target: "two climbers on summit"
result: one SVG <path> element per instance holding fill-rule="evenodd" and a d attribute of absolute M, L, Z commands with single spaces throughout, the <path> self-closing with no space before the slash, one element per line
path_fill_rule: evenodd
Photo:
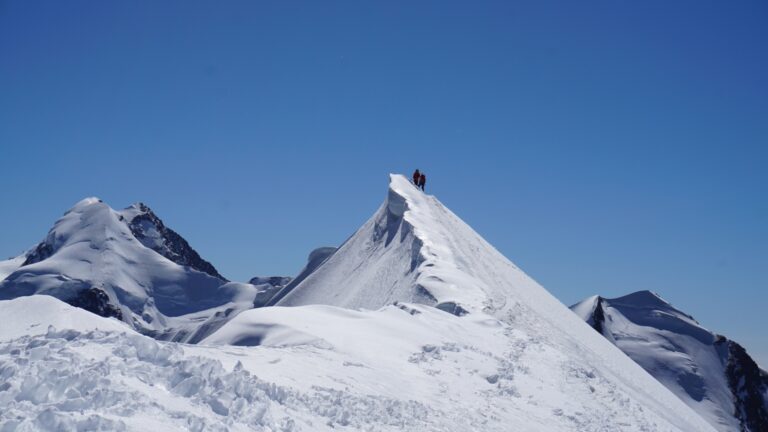
<path fill-rule="evenodd" d="M 419 171 L 419 169 L 415 169 L 417 170 L 413 173 L 413 182 L 416 187 L 422 189 L 420 190 L 425 191 L 426 177 L 424 173 Z"/>

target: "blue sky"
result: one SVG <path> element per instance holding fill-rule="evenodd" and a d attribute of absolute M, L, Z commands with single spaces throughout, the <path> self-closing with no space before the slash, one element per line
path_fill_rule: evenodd
<path fill-rule="evenodd" d="M 0 1 L 0 203 L 0 256 L 14 256 L 43 238 L 55 219 L 83 196 L 99 196 L 117 209 L 143 200 L 227 276 L 240 281 L 255 275 L 294 274 L 317 245 L 338 245 L 373 213 L 385 196 L 387 173 L 425 169 L 430 191 L 567 305 L 595 293 L 610 297 L 642 289 L 655 290 L 708 327 L 742 342 L 767 368 L 768 227 L 768 2 L 760 1 L 429 2 L 112 2 Z"/>

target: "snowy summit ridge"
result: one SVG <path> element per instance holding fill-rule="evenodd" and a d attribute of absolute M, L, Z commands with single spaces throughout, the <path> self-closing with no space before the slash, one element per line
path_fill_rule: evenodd
<path fill-rule="evenodd" d="M 487 261 L 470 252 L 480 250 L 499 258 L 503 258 L 496 250 L 435 198 L 420 191 L 403 176 L 392 174 L 386 200 L 371 219 L 309 276 L 299 284 L 292 287 L 277 304 L 283 306 L 306 304 L 329 304 L 342 307 L 375 309 L 398 301 L 429 304 L 459 315 L 470 311 L 495 310 L 503 307 L 507 297 L 485 282 L 479 274 L 488 274 Z M 504 258 L 504 266 L 511 270 L 516 268 Z"/>

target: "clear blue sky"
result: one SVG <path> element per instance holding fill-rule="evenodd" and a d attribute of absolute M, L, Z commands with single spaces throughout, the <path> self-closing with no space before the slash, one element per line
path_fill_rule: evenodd
<path fill-rule="evenodd" d="M 54 221 L 77 200 L 94 194 L 118 209 L 143 200 L 229 278 L 242 281 L 254 275 L 294 274 L 317 245 L 338 245 L 373 213 L 385 196 L 387 174 L 422 168 L 429 176 L 428 190 L 568 305 L 596 292 L 609 297 L 643 289 L 655 290 L 708 327 L 740 341 L 768 367 L 768 76 L 768 2 L 757 1 L 374 2 L 0 1 L 0 228 L 0 256 L 13 256 L 42 239 Z"/>

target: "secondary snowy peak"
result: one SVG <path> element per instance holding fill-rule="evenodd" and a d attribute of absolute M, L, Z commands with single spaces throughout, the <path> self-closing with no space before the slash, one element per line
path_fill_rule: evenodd
<path fill-rule="evenodd" d="M 574 312 L 597 331 L 623 351 L 720 431 L 740 431 L 755 432 L 768 430 L 768 374 L 760 369 L 739 344 L 702 327 L 689 315 L 676 308 L 656 294 L 648 291 L 642 291 L 613 299 L 593 296 L 571 307 Z"/>
<path fill-rule="evenodd" d="M 179 265 L 145 245 L 135 237 L 125 213 L 142 229 L 149 227 L 149 221 L 164 229 L 158 218 L 146 218 L 152 213 L 138 208 L 124 213 L 115 211 L 97 198 L 88 198 L 76 204 L 57 221 L 44 240 L 24 255 L 24 262 L 0 282 L 0 300 L 35 294 L 48 294 L 103 316 L 116 317 L 143 331 L 166 329 L 167 317 L 178 316 L 226 304 L 236 298 L 242 299 L 243 291 L 253 290 L 250 285 L 224 284 L 223 280 L 189 266 Z M 187 245 L 182 239 L 178 244 Z"/>
<path fill-rule="evenodd" d="M 178 264 L 189 267 L 225 281 L 226 280 L 215 268 L 212 264 L 205 260 L 190 246 L 188 242 L 177 233 L 166 226 L 160 218 L 144 203 L 138 202 L 120 212 L 134 235 L 142 244 Z"/>

